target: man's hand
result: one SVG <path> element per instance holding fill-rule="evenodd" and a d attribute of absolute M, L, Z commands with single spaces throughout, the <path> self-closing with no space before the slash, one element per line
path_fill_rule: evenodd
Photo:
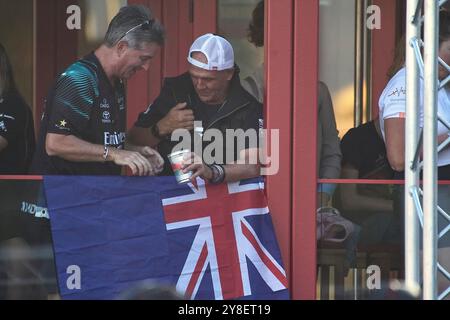
<path fill-rule="evenodd" d="M 192 171 L 193 173 L 191 177 L 191 181 L 195 181 L 196 177 L 200 177 L 206 180 L 211 180 L 213 176 L 213 172 L 212 172 L 211 168 L 204 164 L 202 160 L 199 156 L 192 152 L 191 153 L 186 155 L 184 159 L 182 168 L 183 172 L 184 173 L 188 173 L 186 172 Z"/>
<path fill-rule="evenodd" d="M 155 150 L 147 146 L 143 147 L 139 150 L 139 153 L 143 156 L 150 162 L 151 166 L 153 169 L 153 174 L 157 174 L 161 172 L 163 170 L 164 166 L 164 161 L 160 154 Z"/>
<path fill-rule="evenodd" d="M 124 166 L 128 166 L 131 170 L 133 175 L 146 176 L 150 175 L 154 175 L 156 172 L 155 168 L 152 165 L 149 160 L 138 152 L 111 148 L 109 151 L 109 156 L 114 163 L 118 165 Z"/>
<path fill-rule="evenodd" d="M 179 103 L 169 111 L 169 113 L 157 123 L 160 135 L 164 136 L 171 134 L 174 130 L 179 129 L 183 129 L 192 130 L 194 127 L 194 115 L 192 109 L 186 109 L 187 103 Z"/>

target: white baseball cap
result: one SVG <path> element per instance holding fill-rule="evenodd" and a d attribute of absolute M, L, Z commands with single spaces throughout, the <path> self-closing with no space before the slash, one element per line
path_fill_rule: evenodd
<path fill-rule="evenodd" d="M 209 33 L 197 38 L 191 45 L 187 59 L 191 64 L 203 69 L 219 71 L 234 68 L 234 52 L 230 43 L 222 37 Z M 208 63 L 203 63 L 193 58 L 192 55 L 195 52 L 201 52 L 206 56 Z"/>

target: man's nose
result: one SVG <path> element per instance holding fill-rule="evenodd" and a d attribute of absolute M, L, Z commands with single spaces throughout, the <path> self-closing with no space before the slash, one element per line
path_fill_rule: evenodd
<path fill-rule="evenodd" d="M 198 79 L 197 82 L 196 87 L 197 85 L 197 88 L 201 89 L 205 88 L 205 83 L 202 79 Z"/>

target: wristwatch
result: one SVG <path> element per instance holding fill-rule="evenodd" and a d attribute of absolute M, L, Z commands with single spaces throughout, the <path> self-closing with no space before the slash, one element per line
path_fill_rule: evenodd
<path fill-rule="evenodd" d="M 153 136 L 161 140 L 165 138 L 165 136 L 161 135 L 159 131 L 158 125 L 156 124 L 151 127 L 151 132 Z"/>

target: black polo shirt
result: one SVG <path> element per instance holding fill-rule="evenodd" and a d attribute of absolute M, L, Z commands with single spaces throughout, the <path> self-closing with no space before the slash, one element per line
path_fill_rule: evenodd
<path fill-rule="evenodd" d="M 45 141 L 47 133 L 52 133 L 66 135 L 73 135 L 83 140 L 94 144 L 111 146 L 122 149 L 124 148 L 126 124 L 126 103 L 123 82 L 117 81 L 113 86 L 109 81 L 97 57 L 92 53 L 71 65 L 58 79 L 54 87 L 49 94 L 46 103 L 46 109 L 42 120 L 37 149 L 33 162 L 32 171 L 38 174 L 94 175 L 119 175 L 122 168 L 111 162 L 74 162 L 65 160 L 59 157 L 48 156 L 45 150 Z"/>
<path fill-rule="evenodd" d="M 31 110 L 17 91 L 13 89 L 6 95 L 0 98 L 0 136 L 4 138 L 8 143 L 7 147 L 0 151 L 0 174 L 27 174 L 35 146 L 35 141 L 33 121 Z"/>

